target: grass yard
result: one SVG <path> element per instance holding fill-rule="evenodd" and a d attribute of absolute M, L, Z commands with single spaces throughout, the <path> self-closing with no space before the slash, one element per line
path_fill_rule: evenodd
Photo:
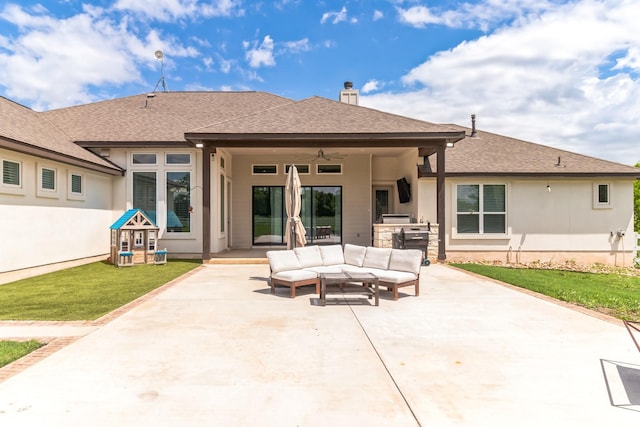
<path fill-rule="evenodd" d="M 640 276 L 615 273 L 595 273 L 545 269 L 517 268 L 476 264 L 450 264 L 453 266 L 542 294 L 612 316 L 623 320 L 640 321 Z"/>
<path fill-rule="evenodd" d="M 30 340 L 28 341 L 0 341 L 0 368 L 16 360 L 41 347 L 43 344 L 35 340 Z"/>
<path fill-rule="evenodd" d="M 0 320 L 38 320 L 49 321 L 94 320 L 121 306 L 126 304 L 201 265 L 201 260 L 170 260 L 166 265 L 137 265 L 132 267 L 118 268 L 106 262 L 98 262 L 0 285 Z"/>
<path fill-rule="evenodd" d="M 45 321 L 94 320 L 122 306 L 188 272 L 201 264 L 201 260 L 170 260 L 165 265 L 137 265 L 133 267 L 119 268 L 105 262 L 98 262 L 0 285 L 0 320 L 40 320 Z M 43 344 L 35 340 L 28 341 L 0 341 L 0 368 L 41 347 Z"/>

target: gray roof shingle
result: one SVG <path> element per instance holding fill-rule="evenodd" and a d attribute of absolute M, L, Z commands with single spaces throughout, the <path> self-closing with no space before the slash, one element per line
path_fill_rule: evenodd
<path fill-rule="evenodd" d="M 107 169 L 120 170 L 116 166 L 87 150 L 73 143 L 70 137 L 57 127 L 42 114 L 0 96 L 0 145 L 8 148 L 10 143 L 12 149 L 30 153 L 37 153 L 46 158 L 50 158 L 74 160 L 73 164 L 78 164 L 77 160 L 87 163 L 87 166 L 96 165 Z"/>
<path fill-rule="evenodd" d="M 184 136 L 185 132 L 200 127 L 244 116 L 294 101 L 264 92 L 158 92 L 151 95 L 144 94 L 49 111 L 43 114 L 56 123 L 76 141 L 81 142 L 97 141 L 104 142 L 186 142 Z"/>
<path fill-rule="evenodd" d="M 611 175 L 634 176 L 640 178 L 640 169 L 547 146 L 478 130 L 477 137 L 470 137 L 471 129 L 456 125 L 449 126 L 466 132 L 467 137 L 456 143 L 454 147 L 446 149 L 446 172 L 448 176 L 461 175 L 539 175 L 556 176 L 579 175 Z M 420 168 L 420 176 L 427 176 L 437 171 L 435 156 L 431 156 L 426 165 Z"/>

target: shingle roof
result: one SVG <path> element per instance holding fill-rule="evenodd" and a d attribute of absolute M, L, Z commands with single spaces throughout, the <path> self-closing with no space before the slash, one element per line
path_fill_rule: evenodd
<path fill-rule="evenodd" d="M 450 127 L 413 119 L 368 108 L 348 104 L 319 97 L 312 97 L 299 101 L 282 104 L 266 110 L 220 122 L 212 122 L 210 125 L 193 130 L 190 134 L 296 134 L 353 134 L 396 133 L 432 133 L 453 132 L 460 131 Z"/>
<path fill-rule="evenodd" d="M 65 156 L 70 160 L 79 160 L 109 169 L 121 170 L 114 165 L 85 149 L 73 143 L 70 137 L 53 124 L 42 114 L 0 96 L 0 146 L 9 147 L 25 152 L 36 153 L 44 157 L 51 157 L 56 156 L 56 160 L 63 160 Z"/>
<path fill-rule="evenodd" d="M 477 131 L 477 137 L 470 137 L 471 129 L 455 125 L 450 126 L 466 132 L 467 137 L 446 150 L 446 176 L 465 175 L 547 175 L 551 176 L 584 175 L 610 175 L 635 176 L 640 178 L 640 168 L 620 164 L 538 144 L 482 131 Z M 427 176 L 437 171 L 436 160 L 435 156 L 431 156 L 427 164 L 420 168 L 420 176 Z"/>
<path fill-rule="evenodd" d="M 44 112 L 46 117 L 55 122 L 76 141 L 81 142 L 95 141 L 104 142 L 177 142 L 186 143 L 184 136 L 185 132 L 200 127 L 251 114 L 294 101 L 279 96 L 263 92 L 158 92 L 151 95 L 144 94 Z"/>

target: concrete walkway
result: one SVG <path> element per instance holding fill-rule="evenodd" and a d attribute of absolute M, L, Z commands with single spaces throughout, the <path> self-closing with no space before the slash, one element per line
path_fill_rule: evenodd
<path fill-rule="evenodd" d="M 623 324 L 580 312 L 441 265 L 423 266 L 420 298 L 411 297 L 412 289 L 394 303 L 384 291 L 378 308 L 354 294 L 320 308 L 315 294 L 304 288 L 295 299 L 288 298 L 288 289 L 278 287 L 276 296 L 268 293 L 266 265 L 206 265 L 103 325 L 74 325 L 60 330 L 68 340 L 74 328 L 78 335 L 54 353 L 0 383 L 0 425 L 5 426 L 379 426 L 640 426 L 640 355 Z M 21 325 L 14 335 L 38 336 L 41 324 Z M 0 324 L 2 337 L 12 336 L 10 324 Z M 55 332 L 49 328 L 41 333 L 49 337 Z"/>

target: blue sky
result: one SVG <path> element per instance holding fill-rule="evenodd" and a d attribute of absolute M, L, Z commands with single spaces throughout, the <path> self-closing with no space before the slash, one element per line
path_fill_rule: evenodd
<path fill-rule="evenodd" d="M 161 63 L 153 55 L 158 49 L 164 52 L 164 76 L 168 90 L 259 90 L 299 100 L 316 95 L 336 99 L 344 81 L 352 81 L 361 94 L 360 105 L 434 122 L 470 125 L 470 114 L 477 114 L 480 129 L 626 164 L 640 162 L 640 30 L 640 0 L 377 0 L 305 2 L 301 0 L 248 1 L 236 0 L 68 0 L 38 1 L 25 0 L 0 2 L 0 95 L 39 111 L 152 91 L 160 77 Z"/>

